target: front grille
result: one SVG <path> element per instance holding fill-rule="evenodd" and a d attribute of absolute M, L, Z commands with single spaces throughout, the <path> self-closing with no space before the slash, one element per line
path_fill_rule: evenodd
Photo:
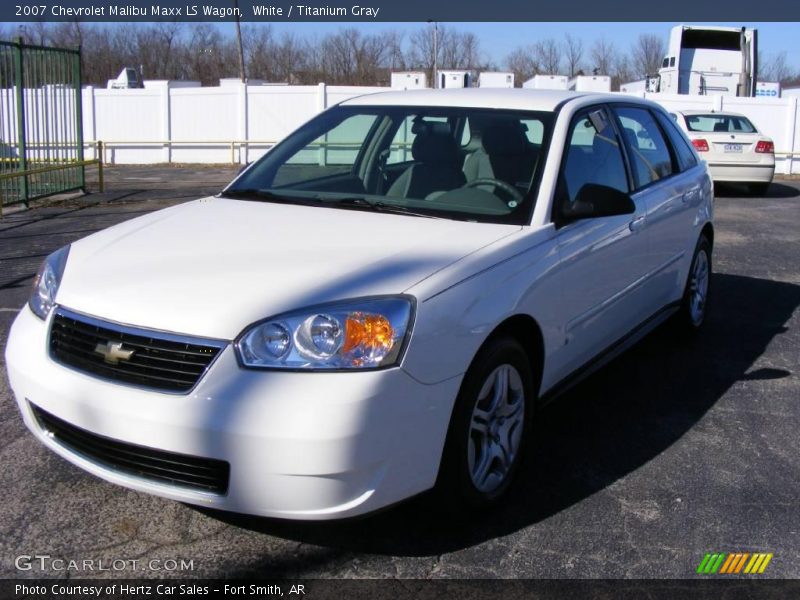
<path fill-rule="evenodd" d="M 151 332 L 100 321 L 58 308 L 52 322 L 50 337 L 50 355 L 55 361 L 80 371 L 113 381 L 137 385 L 157 390 L 172 392 L 186 392 L 193 388 L 225 344 L 206 340 L 200 341 L 160 332 Z M 109 356 L 103 355 L 103 349 L 117 343 L 117 354 Z"/>
<path fill-rule="evenodd" d="M 174 453 L 122 442 L 94 434 L 70 424 L 32 404 L 31 409 L 41 429 L 49 433 L 63 446 L 73 452 L 111 469 L 152 481 L 208 492 L 223 494 L 227 492 L 230 468 L 228 463 L 223 461 Z"/>

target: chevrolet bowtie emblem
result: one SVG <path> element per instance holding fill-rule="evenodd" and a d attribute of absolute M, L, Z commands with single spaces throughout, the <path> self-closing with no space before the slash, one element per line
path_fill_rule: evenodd
<path fill-rule="evenodd" d="M 135 350 L 128 350 L 122 348 L 123 343 L 110 341 L 104 344 L 97 343 L 94 352 L 103 356 L 106 363 L 113 364 L 119 364 L 120 361 L 128 361 L 133 355 Z"/>

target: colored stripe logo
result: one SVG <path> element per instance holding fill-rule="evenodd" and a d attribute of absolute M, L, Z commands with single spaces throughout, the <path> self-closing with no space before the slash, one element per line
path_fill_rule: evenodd
<path fill-rule="evenodd" d="M 773 557 L 773 553 L 740 553 L 706 553 L 704 557 L 697 568 L 696 572 L 702 575 L 725 574 L 763 574 Z"/>

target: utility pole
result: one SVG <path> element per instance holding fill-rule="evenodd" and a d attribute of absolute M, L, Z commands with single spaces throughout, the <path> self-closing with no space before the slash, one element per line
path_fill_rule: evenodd
<path fill-rule="evenodd" d="M 433 23 L 434 27 L 433 32 L 433 71 L 432 75 L 433 81 L 433 88 L 435 89 L 439 87 L 438 78 L 438 22 L 430 20 L 428 20 L 428 23 Z"/>
<path fill-rule="evenodd" d="M 238 6 L 238 0 L 233 0 L 233 5 L 235 10 L 236 18 L 235 24 L 237 40 L 238 50 L 239 74 L 242 83 L 246 83 L 246 78 L 244 58 L 242 38 L 241 33 L 240 20 Z"/>

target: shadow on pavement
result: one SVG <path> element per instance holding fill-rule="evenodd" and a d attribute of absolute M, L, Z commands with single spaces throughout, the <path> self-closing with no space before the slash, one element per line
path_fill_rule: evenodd
<path fill-rule="evenodd" d="M 747 185 L 743 184 L 727 183 L 715 183 L 715 195 L 718 197 L 733 198 L 750 198 L 759 199 L 763 198 L 778 199 L 793 198 L 800 197 L 800 189 L 780 182 L 772 182 L 768 189 L 767 193 L 763 195 L 755 195 L 749 191 Z"/>
<path fill-rule="evenodd" d="M 630 350 L 542 411 L 518 479 L 507 501 L 494 511 L 466 519 L 436 508 L 428 494 L 373 516 L 341 522 L 306 523 L 251 517 L 198 508 L 203 513 L 242 528 L 319 546 L 321 562 L 342 560 L 342 554 L 352 552 L 408 556 L 433 556 L 458 550 L 520 530 L 549 517 L 598 492 L 647 463 L 681 438 L 740 379 L 778 379 L 792 374 L 785 370 L 766 367 L 748 372 L 774 337 L 786 331 L 786 324 L 800 303 L 800 285 L 733 275 L 717 274 L 713 280 L 713 304 L 703 333 L 692 341 L 673 334 L 667 323 Z M 300 567 L 277 557 L 264 556 L 229 577 L 254 576 L 268 571 L 273 577 Z"/>

